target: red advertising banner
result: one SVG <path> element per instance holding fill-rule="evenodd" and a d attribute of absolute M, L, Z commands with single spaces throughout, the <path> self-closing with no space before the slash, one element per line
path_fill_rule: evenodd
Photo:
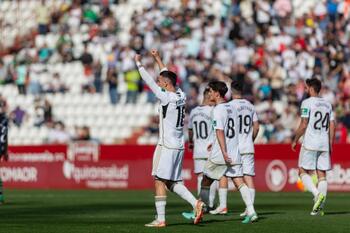
<path fill-rule="evenodd" d="M 0 175 L 6 187 L 17 188 L 41 188 L 64 189 L 152 189 L 154 184 L 151 175 L 152 158 L 154 146 L 137 146 L 127 145 L 123 146 L 107 145 L 100 145 L 93 143 L 79 142 L 68 145 L 17 146 L 9 147 L 9 161 L 0 165 Z M 256 175 L 255 180 L 257 191 L 298 191 L 298 171 L 297 167 L 298 153 L 292 152 L 289 145 L 257 145 L 256 150 Z M 332 157 L 333 169 L 327 175 L 330 191 L 350 191 L 350 157 L 346 155 L 350 149 L 350 145 L 335 145 Z M 183 168 L 183 178 L 186 185 L 192 189 L 196 189 L 196 176 L 193 172 L 193 162 L 191 153 L 186 150 Z"/>

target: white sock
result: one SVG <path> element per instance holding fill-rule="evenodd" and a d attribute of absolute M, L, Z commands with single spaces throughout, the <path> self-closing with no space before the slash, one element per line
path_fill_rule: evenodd
<path fill-rule="evenodd" d="M 318 197 L 316 196 L 320 193 L 319 192 L 316 187 L 312 180 L 311 176 L 308 174 L 302 174 L 301 177 L 301 179 L 303 183 L 306 188 L 306 189 L 312 193 L 314 197 Z"/>
<path fill-rule="evenodd" d="M 219 206 L 221 208 L 227 208 L 227 195 L 228 189 L 226 188 L 219 188 L 219 203 L 220 201 Z"/>
<path fill-rule="evenodd" d="M 215 181 L 211 184 L 210 188 L 209 197 L 209 206 L 210 208 L 214 207 L 214 203 L 216 195 L 216 192 L 218 188 L 218 183 L 219 182 Z"/>
<path fill-rule="evenodd" d="M 248 188 L 245 184 L 243 184 L 238 188 L 241 194 L 243 200 L 246 206 L 247 214 L 250 215 L 251 215 L 255 213 L 255 210 L 252 202 L 251 195 L 251 194 Z"/>
<path fill-rule="evenodd" d="M 252 203 L 254 206 L 255 198 L 255 189 L 251 188 L 249 188 L 250 193 L 251 195 Z"/>
<path fill-rule="evenodd" d="M 325 179 L 321 179 L 318 183 L 318 191 L 324 195 L 325 197 L 327 194 L 327 180 Z"/>
<path fill-rule="evenodd" d="M 172 191 L 177 194 L 183 199 L 185 200 L 193 206 L 194 209 L 196 205 L 196 199 L 188 189 L 181 183 L 177 183 L 173 186 L 173 190 Z"/>
<path fill-rule="evenodd" d="M 155 203 L 157 214 L 157 220 L 161 221 L 165 221 L 165 214 L 166 200 L 166 196 L 155 196 Z"/>
<path fill-rule="evenodd" d="M 201 183 L 203 179 L 203 175 L 201 174 L 197 176 L 197 195 L 199 196 L 201 188 Z"/>

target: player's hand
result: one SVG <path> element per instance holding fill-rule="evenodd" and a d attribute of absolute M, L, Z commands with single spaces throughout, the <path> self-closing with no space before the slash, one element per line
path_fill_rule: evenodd
<path fill-rule="evenodd" d="M 223 153 L 225 154 L 223 156 L 226 163 L 226 164 L 231 165 L 232 163 L 232 161 L 230 157 L 229 157 L 227 153 Z"/>
<path fill-rule="evenodd" d="M 155 58 L 159 58 L 159 53 L 157 49 L 152 49 L 151 51 L 151 55 Z"/>
<path fill-rule="evenodd" d="M 135 62 L 138 63 L 136 62 L 141 62 L 142 56 L 140 54 L 136 54 L 134 58 Z"/>
<path fill-rule="evenodd" d="M 210 152 L 211 152 L 212 148 L 212 144 L 209 144 L 207 148 L 207 151 Z"/>
<path fill-rule="evenodd" d="M 189 142 L 188 147 L 189 150 L 193 150 L 194 146 L 193 142 Z"/>
<path fill-rule="evenodd" d="M 297 142 L 295 141 L 293 141 L 291 145 L 292 151 L 296 152 L 296 148 Z"/>

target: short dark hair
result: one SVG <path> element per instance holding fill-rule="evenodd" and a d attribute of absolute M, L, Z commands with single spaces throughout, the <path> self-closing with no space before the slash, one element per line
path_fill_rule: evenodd
<path fill-rule="evenodd" d="M 177 77 L 176 73 L 175 73 L 171 71 L 163 71 L 160 73 L 160 77 L 161 76 L 171 81 L 172 84 L 175 88 L 177 81 Z"/>
<path fill-rule="evenodd" d="M 228 90 L 227 86 L 224 82 L 220 81 L 211 81 L 210 83 L 209 81 L 208 87 L 214 91 L 219 93 L 221 97 L 224 97 Z"/>
<path fill-rule="evenodd" d="M 308 87 L 312 87 L 315 91 L 317 93 L 319 93 L 322 87 L 322 84 L 320 80 L 316 78 L 310 78 L 312 79 L 308 79 L 306 80 L 306 84 Z"/>
<path fill-rule="evenodd" d="M 241 94 L 242 94 L 243 90 L 243 86 L 244 86 L 242 81 L 234 80 L 231 83 L 231 89 L 233 92 L 237 92 Z"/>
<path fill-rule="evenodd" d="M 206 87 L 203 92 L 203 96 L 205 96 L 209 93 L 210 89 L 209 87 Z"/>

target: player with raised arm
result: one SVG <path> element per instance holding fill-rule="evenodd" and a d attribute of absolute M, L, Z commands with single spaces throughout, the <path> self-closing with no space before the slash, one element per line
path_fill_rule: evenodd
<path fill-rule="evenodd" d="M 213 81 L 208 84 L 210 90 L 209 94 L 212 101 L 214 101 L 216 105 L 213 110 L 213 126 L 215 135 L 212 149 L 204 169 L 204 175 L 201 188 L 200 196 L 204 203 L 208 205 L 209 193 L 209 187 L 214 180 L 220 180 L 221 177 L 225 176 L 231 178 L 234 184 L 240 192 L 248 213 L 242 223 L 247 223 L 257 221 L 258 217 L 254 209 L 254 208 L 249 190 L 243 179 L 243 173 L 241 157 L 239 150 L 238 131 L 238 115 L 236 109 L 229 103 L 225 103 L 224 97 L 228 89 L 224 82 L 217 81 Z"/>
<path fill-rule="evenodd" d="M 7 161 L 8 159 L 8 119 L 6 115 L 6 103 L 4 99 L 0 96 L 0 161 L 2 160 Z M 3 184 L 0 176 L 0 204 L 3 204 L 4 202 L 3 188 Z"/>
<path fill-rule="evenodd" d="M 198 196 L 201 189 L 201 184 L 203 177 L 203 173 L 204 167 L 209 155 L 212 142 L 213 138 L 212 121 L 211 117 L 214 103 L 210 102 L 209 90 L 210 89 L 206 88 L 203 93 L 203 100 L 202 104 L 196 107 L 191 111 L 189 121 L 188 127 L 189 135 L 189 149 L 193 150 L 194 168 L 194 172 L 197 176 L 197 190 Z M 214 183 L 210 186 L 209 207 L 208 211 L 213 208 L 217 186 L 217 182 L 213 182 Z M 182 214 L 186 219 L 190 219 L 194 217 L 193 212 L 183 212 Z"/>
<path fill-rule="evenodd" d="M 238 115 L 238 131 L 239 147 L 239 151 L 241 155 L 243 172 L 243 177 L 244 181 L 247 185 L 251 194 L 252 202 L 254 206 L 255 194 L 255 188 L 253 178 L 255 175 L 254 150 L 254 141 L 259 131 L 259 126 L 257 114 L 253 105 L 247 100 L 242 97 L 243 89 L 243 83 L 236 80 L 233 80 L 231 84 L 231 88 L 233 99 L 230 103 L 237 111 Z M 227 190 L 225 195 L 220 195 L 220 204 L 217 209 L 210 212 L 212 214 L 221 214 L 227 212 L 227 200 Z M 223 178 L 220 182 L 220 190 L 227 188 L 227 179 Z M 244 212 L 240 214 L 240 217 L 244 217 L 248 214 L 246 209 Z"/>
<path fill-rule="evenodd" d="M 183 184 L 181 175 L 185 141 L 183 130 L 184 124 L 186 96 L 180 89 L 176 89 L 177 76 L 174 72 L 168 71 L 162 62 L 158 53 L 155 49 L 150 52 L 160 68 L 160 73 L 156 81 L 153 79 L 142 65 L 141 60 L 141 55 L 135 55 L 135 61 L 141 77 L 160 101 L 159 110 L 159 141 L 154 153 L 153 160 L 152 174 L 155 180 L 155 203 L 157 215 L 155 220 L 144 226 L 149 227 L 166 227 L 165 217 L 166 195 L 166 189 L 172 191 L 191 204 L 195 212 L 194 224 L 196 224 L 202 219 L 204 203 L 196 199 L 192 194 Z"/>
<path fill-rule="evenodd" d="M 312 210 L 311 215 L 322 215 L 324 214 L 323 210 L 327 193 L 326 171 L 330 170 L 331 168 L 330 156 L 335 132 L 335 121 L 331 104 L 319 96 L 322 85 L 320 80 L 314 78 L 306 80 L 306 92 L 310 97 L 303 101 L 301 107 L 301 122 L 295 134 L 295 137 L 292 143 L 292 150 L 295 151 L 298 140 L 304 135 L 303 141 L 299 157 L 299 175 L 304 185 L 314 196 L 314 204 Z M 318 183 L 317 187 L 313 182 L 311 176 L 315 170 L 318 178 Z"/>

